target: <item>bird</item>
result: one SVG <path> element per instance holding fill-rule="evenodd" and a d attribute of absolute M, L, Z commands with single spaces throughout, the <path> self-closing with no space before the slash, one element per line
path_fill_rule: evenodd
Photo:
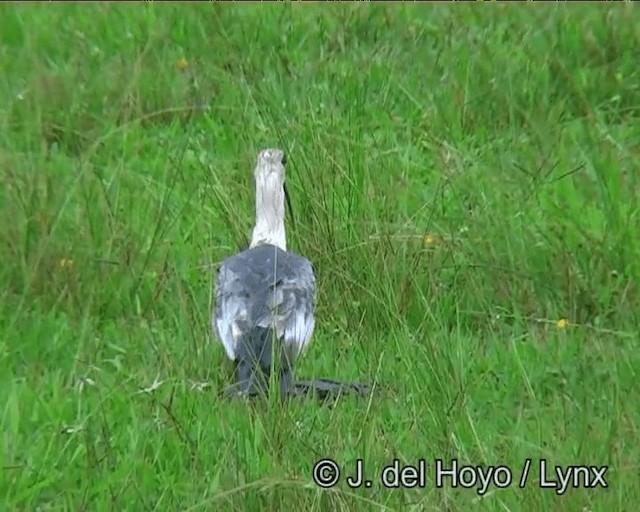
<path fill-rule="evenodd" d="M 238 394 L 251 396 L 268 392 L 271 375 L 276 370 L 280 393 L 285 396 L 292 386 L 293 365 L 299 356 L 309 346 L 315 327 L 316 280 L 313 266 L 309 259 L 287 249 L 284 205 L 286 193 L 285 178 L 286 155 L 281 149 L 269 148 L 259 152 L 254 172 L 255 184 L 255 222 L 249 247 L 245 250 L 225 258 L 218 268 L 215 280 L 215 303 L 212 319 L 213 333 L 222 344 L 228 358 L 235 363 L 235 389 Z"/>

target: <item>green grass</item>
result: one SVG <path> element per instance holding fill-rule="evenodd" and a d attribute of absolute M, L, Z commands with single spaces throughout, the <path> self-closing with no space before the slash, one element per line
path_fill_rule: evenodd
<path fill-rule="evenodd" d="M 632 511 L 637 507 L 640 448 L 640 342 L 640 172 L 640 29 L 635 5 L 420 5 L 271 5 L 3 5 L 0 9 L 0 244 L 4 254 L 0 268 L 0 510 L 15 511 L 403 510 L 425 511 Z M 373 381 L 390 388 L 371 399 L 347 398 L 330 407 L 311 402 L 252 404 L 218 398 L 230 378 L 223 350 L 210 331 L 215 265 L 246 243 L 254 219 L 252 169 L 259 149 L 280 146 L 289 154 L 288 177 L 297 226 L 288 233 L 290 247 L 314 261 L 318 282 L 317 331 L 297 375 Z M 513 469 L 513 485 L 486 491 L 433 485 L 435 458 L 473 465 L 505 465 Z M 563 495 L 538 487 L 538 460 L 554 465 L 607 465 L 608 489 L 570 489 Z M 387 490 L 375 476 L 396 457 L 404 465 L 427 459 L 426 488 Z M 313 463 L 329 456 L 345 469 L 340 484 L 324 491 L 312 482 Z M 344 480 L 361 457 L 373 486 L 351 490 Z M 534 461 L 527 486 L 519 490 L 520 470 L 527 459 Z"/>

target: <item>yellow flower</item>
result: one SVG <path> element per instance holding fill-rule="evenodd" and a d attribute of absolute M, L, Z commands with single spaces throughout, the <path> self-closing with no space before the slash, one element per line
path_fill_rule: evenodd
<path fill-rule="evenodd" d="M 568 320 L 563 318 L 557 321 L 556 326 L 559 329 L 564 329 L 568 327 L 569 326 L 569 322 Z"/>
<path fill-rule="evenodd" d="M 438 235 L 430 234 L 427 234 L 423 235 L 422 240 L 425 245 L 432 245 L 436 244 L 440 242 L 440 238 Z"/>
<path fill-rule="evenodd" d="M 186 69 L 189 65 L 189 63 L 185 58 L 181 58 L 177 61 L 176 65 L 178 69 L 182 71 Z"/>
<path fill-rule="evenodd" d="M 69 259 L 63 258 L 59 261 L 59 266 L 62 268 L 69 268 L 73 266 L 74 265 L 74 261 Z"/>

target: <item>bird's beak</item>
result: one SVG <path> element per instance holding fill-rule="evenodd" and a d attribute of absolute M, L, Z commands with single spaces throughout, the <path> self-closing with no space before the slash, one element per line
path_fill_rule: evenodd
<path fill-rule="evenodd" d="M 283 185 L 284 193 L 285 195 L 286 205 L 290 215 L 293 229 L 295 230 L 295 221 L 293 211 L 290 200 L 290 198 L 287 187 L 286 182 Z"/>

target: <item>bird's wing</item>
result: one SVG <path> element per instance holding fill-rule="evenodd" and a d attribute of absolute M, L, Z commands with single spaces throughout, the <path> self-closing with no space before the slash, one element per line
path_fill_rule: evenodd
<path fill-rule="evenodd" d="M 247 295 L 237 275 L 225 260 L 217 271 L 215 298 L 216 302 L 212 324 L 213 329 L 218 338 L 222 343 L 229 358 L 234 361 L 236 357 L 236 347 L 243 333 L 240 327 L 241 322 L 247 319 L 246 301 Z"/>
<path fill-rule="evenodd" d="M 296 356 L 307 346 L 313 334 L 315 323 L 314 313 L 315 305 L 315 278 L 312 265 L 307 259 L 291 253 L 278 252 L 279 256 L 274 265 L 271 259 L 265 259 L 266 248 L 261 247 L 225 260 L 218 270 L 216 285 L 216 304 L 213 319 L 213 326 L 215 333 L 224 346 L 229 359 L 235 360 L 238 344 L 242 338 L 254 325 L 266 328 L 273 328 L 278 338 L 283 340 L 285 345 L 292 348 Z"/>
<path fill-rule="evenodd" d="M 278 337 L 283 339 L 284 344 L 295 348 L 296 355 L 301 353 L 308 345 L 313 334 L 315 323 L 314 311 L 315 307 L 315 277 L 311 263 L 303 257 L 297 257 L 291 263 L 288 269 L 282 273 L 282 277 L 276 282 L 271 308 L 272 312 L 271 317 L 275 324 Z"/>

